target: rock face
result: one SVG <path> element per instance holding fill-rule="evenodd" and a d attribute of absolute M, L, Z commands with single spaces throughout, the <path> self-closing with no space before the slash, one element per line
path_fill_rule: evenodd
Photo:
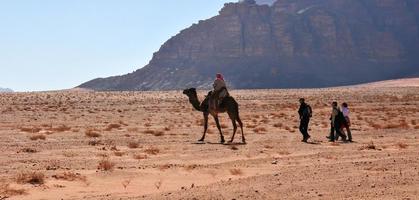
<path fill-rule="evenodd" d="M 253 0 L 246 0 L 241 2 L 225 4 L 217 16 L 192 25 L 167 41 L 153 57 L 148 65 L 130 74 L 107 78 L 96 79 L 83 84 L 79 87 L 100 90 L 158 90 L 181 89 L 189 87 L 209 88 L 216 72 L 224 73 L 230 87 L 239 88 L 298 88 L 336 86 L 405 77 L 419 76 L 419 1 L 413 0 L 278 0 L 271 6 L 258 4 Z"/>

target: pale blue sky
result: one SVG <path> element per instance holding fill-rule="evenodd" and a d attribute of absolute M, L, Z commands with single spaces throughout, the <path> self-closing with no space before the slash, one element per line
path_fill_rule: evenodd
<path fill-rule="evenodd" d="M 166 40 L 175 35 L 181 30 L 200 20 L 215 16 L 225 3 L 233 0 L 0 0 L 0 87 L 7 87 L 17 91 L 30 91 L 51 90 L 71 88 L 91 79 L 104 76 L 119 75 L 131 72 L 146 65 L 152 56 Z"/>

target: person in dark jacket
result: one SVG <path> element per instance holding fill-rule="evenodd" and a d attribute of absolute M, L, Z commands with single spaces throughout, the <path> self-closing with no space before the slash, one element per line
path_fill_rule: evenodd
<path fill-rule="evenodd" d="M 308 132 L 308 127 L 310 119 L 312 116 L 312 112 L 311 108 L 307 103 L 306 105 L 305 100 L 306 99 L 302 98 L 298 101 L 300 102 L 300 106 L 298 111 L 300 120 L 300 124 L 299 129 L 302 135 L 303 135 L 303 139 L 302 142 L 307 142 L 307 140 L 311 137 Z"/>
<path fill-rule="evenodd" d="M 343 115 L 338 106 L 338 104 L 337 102 L 333 102 L 332 105 L 332 111 L 330 119 L 331 121 L 331 125 L 330 136 L 328 137 L 330 142 L 334 142 L 336 140 L 340 137 L 342 137 L 342 141 L 346 141 L 346 135 L 344 135 L 341 131 L 341 124 L 345 123 L 345 120 Z M 335 137 L 335 133 L 336 131 L 336 135 Z"/>

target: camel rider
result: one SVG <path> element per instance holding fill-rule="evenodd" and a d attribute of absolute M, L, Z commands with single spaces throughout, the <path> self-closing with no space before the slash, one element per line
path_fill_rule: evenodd
<path fill-rule="evenodd" d="M 213 95 L 215 95 L 216 102 L 214 102 L 216 106 L 219 106 L 222 102 L 223 99 L 229 95 L 227 89 L 226 84 L 224 80 L 223 75 L 219 73 L 216 74 L 216 79 L 214 80 L 213 87 L 214 88 Z"/>

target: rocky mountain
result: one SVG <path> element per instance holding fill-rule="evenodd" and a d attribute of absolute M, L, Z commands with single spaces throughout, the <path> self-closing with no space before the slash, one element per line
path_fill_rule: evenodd
<path fill-rule="evenodd" d="M 5 92 L 12 92 L 14 91 L 8 88 L 1 88 L 0 86 L 0 93 Z"/>
<path fill-rule="evenodd" d="M 160 90 L 181 89 L 189 87 L 209 88 L 216 72 L 224 73 L 230 87 L 239 88 L 302 88 L 336 86 L 398 78 L 419 76 L 419 0 L 278 0 L 270 6 L 253 0 L 245 0 L 237 3 L 228 3 L 219 11 L 219 15 L 192 25 L 164 43 L 158 52 L 154 53 L 152 60 L 144 67 L 127 75 L 96 79 L 83 84 L 78 87 L 100 90 Z"/>

